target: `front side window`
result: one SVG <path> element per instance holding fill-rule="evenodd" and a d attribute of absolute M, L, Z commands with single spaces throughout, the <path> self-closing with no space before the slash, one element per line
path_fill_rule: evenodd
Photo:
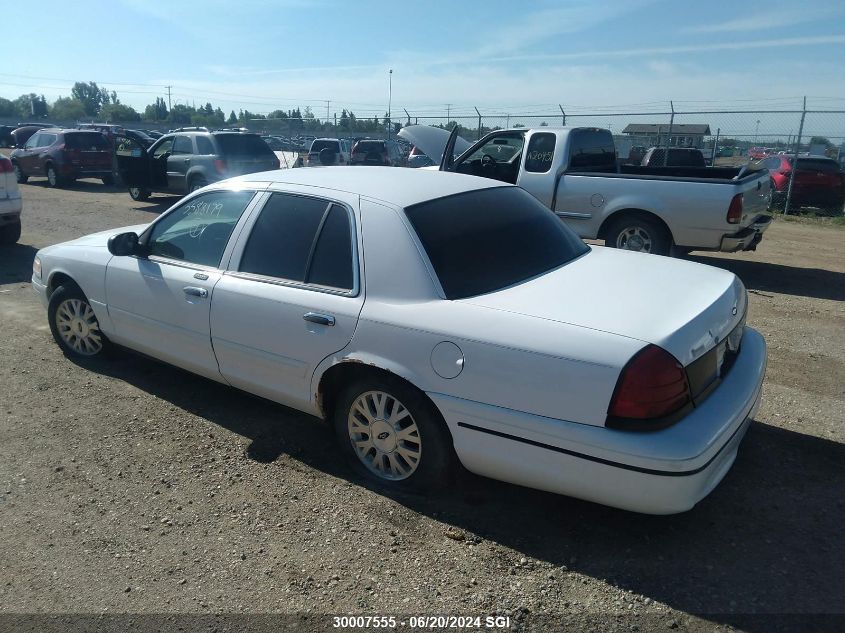
<path fill-rule="evenodd" d="M 353 268 L 351 230 L 348 212 L 341 206 L 322 199 L 275 193 L 265 205 L 252 230 L 240 262 L 239 271 L 280 279 L 347 290 L 353 289 Z"/>
<path fill-rule="evenodd" d="M 477 190 L 429 201 L 406 208 L 405 212 L 417 234 L 448 299 L 460 299 L 496 291 L 548 272 L 587 252 L 588 248 L 575 233 L 530 194 L 517 186 Z"/>
<path fill-rule="evenodd" d="M 227 191 L 225 192 L 212 192 L 196 197 L 172 211 L 155 224 L 146 242 L 148 256 L 159 256 L 199 265 L 217 267 L 234 228 L 253 196 L 253 191 Z"/>
<path fill-rule="evenodd" d="M 173 138 L 168 138 L 155 148 L 153 154 L 153 158 L 157 159 L 162 157 L 163 155 L 172 153 L 173 145 Z"/>
<path fill-rule="evenodd" d="M 38 144 L 41 138 L 42 134 L 35 134 L 25 143 L 24 148 L 29 149 L 40 146 Z"/>
<path fill-rule="evenodd" d="M 41 134 L 38 143 L 37 147 L 48 147 L 54 143 L 57 138 L 57 134 Z"/>

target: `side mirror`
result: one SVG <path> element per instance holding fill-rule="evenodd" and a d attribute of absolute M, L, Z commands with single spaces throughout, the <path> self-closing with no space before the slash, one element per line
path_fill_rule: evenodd
<path fill-rule="evenodd" d="M 109 238 L 108 243 L 108 249 L 111 254 L 117 256 L 127 256 L 139 253 L 138 236 L 135 232 L 128 232 L 115 235 Z"/>

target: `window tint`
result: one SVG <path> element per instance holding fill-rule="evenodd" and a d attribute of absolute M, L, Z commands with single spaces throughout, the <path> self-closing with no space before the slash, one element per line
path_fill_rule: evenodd
<path fill-rule="evenodd" d="M 408 207 L 405 212 L 426 251 L 448 299 L 459 299 L 495 291 L 549 271 L 586 252 L 588 248 L 566 225 L 532 196 L 517 186 L 478 190 L 434 200 Z"/>
<path fill-rule="evenodd" d="M 65 145 L 68 149 L 84 150 L 91 151 L 101 151 L 109 149 L 109 141 L 103 134 L 97 133 L 68 133 L 64 135 Z M 124 137 L 115 137 L 123 139 Z"/>
<path fill-rule="evenodd" d="M 555 133 L 537 133 L 532 135 L 528 146 L 525 166 L 525 170 L 529 172 L 543 173 L 547 172 L 551 169 L 556 139 Z"/>
<path fill-rule="evenodd" d="M 353 289 L 353 272 L 352 249 L 349 215 L 345 209 L 337 205 L 332 205 L 319 236 L 315 247 L 311 264 L 306 277 L 306 282 L 323 286 L 349 290 Z"/>
<path fill-rule="evenodd" d="M 252 191 L 239 191 L 235 192 L 213 192 L 196 197 L 168 214 L 154 226 L 147 242 L 149 255 L 156 255 L 207 266 L 218 266 L 226 245 L 237 222 L 253 196 Z"/>
<path fill-rule="evenodd" d="M 190 137 L 186 136 L 178 136 L 175 140 L 173 147 L 173 154 L 193 154 L 193 145 Z"/>
<path fill-rule="evenodd" d="M 577 129 L 570 132 L 569 138 L 570 142 L 570 150 L 569 171 L 597 172 L 614 172 L 616 168 L 616 153 L 612 136 L 609 131 L 597 129 Z"/>
<path fill-rule="evenodd" d="M 840 171 L 839 165 L 833 159 L 819 158 L 808 158 L 798 157 L 798 170 L 809 170 L 826 173 L 832 173 Z M 790 164 L 792 164 L 794 159 L 790 158 Z"/>
<path fill-rule="evenodd" d="M 39 143 L 42 136 L 41 134 L 36 133 L 25 143 L 24 148 L 30 148 L 37 147 L 40 145 L 36 145 Z"/>
<path fill-rule="evenodd" d="M 330 149 L 331 151 L 336 153 L 340 151 L 340 146 L 338 141 L 330 140 L 316 140 L 311 144 L 310 152 L 318 153 L 324 149 Z"/>
<path fill-rule="evenodd" d="M 216 153 L 214 149 L 213 145 L 211 141 L 208 137 L 202 136 L 196 136 L 195 139 L 197 147 L 197 154 L 202 155 L 212 155 Z"/>
<path fill-rule="evenodd" d="M 300 282 L 305 282 L 308 263 L 317 233 L 329 207 L 329 201 L 278 193 L 273 195 L 265 205 L 252 230 L 240 262 L 240 271 Z"/>
<path fill-rule="evenodd" d="M 154 150 L 153 157 L 158 158 L 162 156 L 163 154 L 172 152 L 173 142 L 173 138 L 169 138 L 164 141 Z"/>
<path fill-rule="evenodd" d="M 223 155 L 234 156 L 274 156 L 270 149 L 260 136 L 253 134 L 230 134 L 215 135 L 216 142 L 220 148 Z"/>

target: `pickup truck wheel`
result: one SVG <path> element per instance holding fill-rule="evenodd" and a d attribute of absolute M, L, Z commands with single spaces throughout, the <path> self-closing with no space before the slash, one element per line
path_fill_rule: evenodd
<path fill-rule="evenodd" d="M 17 162 L 14 162 L 13 164 L 15 176 L 18 183 L 23 184 L 28 181 L 28 177 L 22 171 Z"/>
<path fill-rule="evenodd" d="M 48 307 L 48 319 L 51 332 L 55 340 L 65 355 L 78 358 L 83 357 L 87 358 L 106 355 L 109 350 L 109 341 L 100 330 L 97 318 L 85 295 L 79 287 L 72 283 L 60 285 L 50 296 Z"/>
<path fill-rule="evenodd" d="M 18 222 L 6 225 L 0 229 L 0 245 L 11 245 L 17 243 L 21 234 L 21 223 L 19 220 Z"/>
<path fill-rule="evenodd" d="M 633 216 L 627 216 L 614 221 L 608 230 L 605 242 L 607 246 L 622 249 L 661 255 L 668 255 L 671 247 L 671 240 L 664 228 L 654 221 L 643 217 Z"/>
<path fill-rule="evenodd" d="M 136 201 L 146 201 L 152 193 L 148 190 L 136 187 L 130 187 L 128 190 L 131 198 Z"/>
<path fill-rule="evenodd" d="M 450 477 L 454 464 L 454 451 L 451 438 L 441 417 L 424 395 L 400 380 L 387 376 L 373 376 L 357 380 L 343 389 L 334 408 L 334 429 L 341 450 L 347 457 L 354 470 L 370 479 L 394 488 L 417 490 L 441 487 Z"/>

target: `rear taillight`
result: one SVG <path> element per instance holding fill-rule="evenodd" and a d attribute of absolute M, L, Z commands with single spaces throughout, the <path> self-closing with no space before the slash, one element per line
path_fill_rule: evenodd
<path fill-rule="evenodd" d="M 743 194 L 737 194 L 732 199 L 726 217 L 727 222 L 731 224 L 738 224 L 741 220 L 743 212 Z"/>
<path fill-rule="evenodd" d="M 672 421 L 671 416 L 682 411 L 691 401 L 689 382 L 684 368 L 669 352 L 655 345 L 649 345 L 635 355 L 621 372 L 609 407 L 607 425 L 616 428 L 636 428 L 638 423 L 651 422 L 658 426 Z"/>
<path fill-rule="evenodd" d="M 14 168 L 12 163 L 8 158 L 0 156 L 0 173 L 10 173 L 14 171 Z"/>
<path fill-rule="evenodd" d="M 224 174 L 227 168 L 225 160 L 221 159 L 214 159 L 214 166 L 216 170 L 219 174 Z"/>

